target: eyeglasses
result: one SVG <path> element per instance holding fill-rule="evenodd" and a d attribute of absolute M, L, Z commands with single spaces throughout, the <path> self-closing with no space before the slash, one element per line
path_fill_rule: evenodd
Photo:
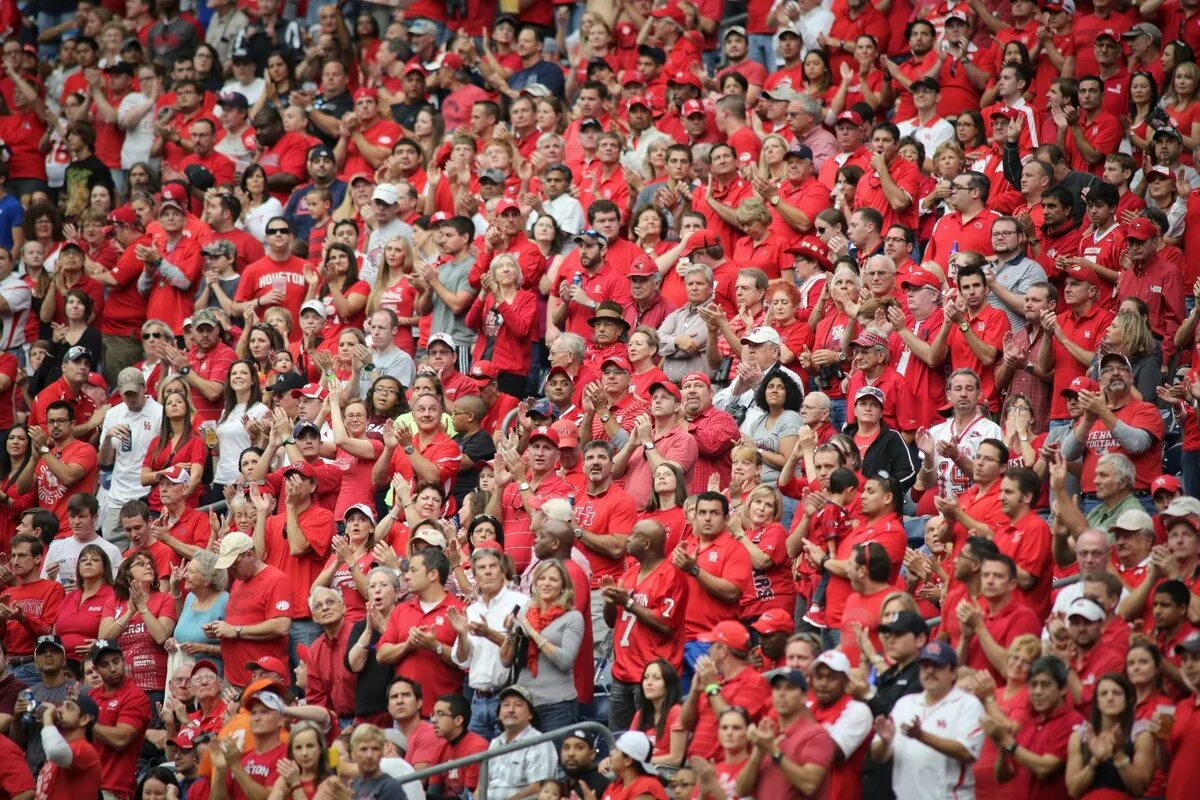
<path fill-rule="evenodd" d="M 884 237 L 883 241 L 886 243 L 890 243 L 904 245 L 908 245 L 908 240 L 904 237 Z"/>
<path fill-rule="evenodd" d="M 289 228 L 275 228 L 273 229 L 267 229 L 266 231 L 267 235 L 289 235 L 291 232 Z"/>
<path fill-rule="evenodd" d="M 1014 230 L 1010 231 L 998 231 L 993 229 L 991 235 L 993 238 L 998 237 L 1005 237 L 1018 235 L 1018 231 Z"/>
<path fill-rule="evenodd" d="M 952 192 L 957 191 L 966 191 L 971 188 L 968 186 L 952 183 L 951 184 L 948 190 Z"/>

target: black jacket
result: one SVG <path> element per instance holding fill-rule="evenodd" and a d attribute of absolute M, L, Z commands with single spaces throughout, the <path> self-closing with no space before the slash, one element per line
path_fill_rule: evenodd
<path fill-rule="evenodd" d="M 899 485 L 902 494 L 906 492 L 915 484 L 917 469 L 911 450 L 900 434 L 881 422 L 879 434 L 869 447 L 863 459 L 861 474 L 869 478 L 882 471 L 887 472 Z M 857 431 L 858 425 L 854 423 L 846 427 L 844 432 L 853 437 Z"/>

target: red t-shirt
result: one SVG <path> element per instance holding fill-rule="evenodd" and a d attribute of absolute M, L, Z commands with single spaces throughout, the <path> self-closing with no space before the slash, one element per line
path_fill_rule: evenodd
<path fill-rule="evenodd" d="M 418 453 L 437 467 L 441 484 L 447 494 L 452 489 L 462 458 L 462 451 L 458 444 L 439 428 L 429 442 L 422 445 L 422 434 L 416 434 L 413 438 L 413 445 Z M 408 456 L 401 447 L 394 451 L 391 460 L 392 471 L 402 475 L 411 482 L 415 474 Z"/>
<path fill-rule="evenodd" d="M 295 132 L 285 132 L 275 145 L 261 149 L 258 161 L 268 177 L 281 173 L 287 173 L 296 176 L 299 184 L 303 184 L 308 178 L 306 162 L 307 154 L 310 144 L 307 138 Z M 272 190 L 271 195 L 286 205 L 290 195 L 290 190 Z M 294 315 L 293 319 L 298 319 L 298 315 Z"/>
<path fill-rule="evenodd" d="M 1120 274 L 1124 268 L 1120 262 L 1120 258 L 1125 249 L 1125 234 L 1122 225 L 1115 224 L 1103 233 L 1092 232 L 1083 236 L 1080 243 L 1078 255 L 1103 267 Z M 1118 306 L 1115 291 L 1115 283 L 1110 283 L 1101 277 L 1097 302 L 1104 308 L 1115 313 Z"/>
<path fill-rule="evenodd" d="M 743 707 L 755 723 L 770 708 L 772 695 L 770 686 L 761 673 L 747 665 L 734 677 L 721 680 L 721 697 L 730 705 Z M 717 737 L 717 718 L 707 697 L 697 704 L 698 718 L 687 755 L 711 759 L 719 757 L 721 752 Z"/>
<path fill-rule="evenodd" d="M 253 749 L 243 754 L 241 760 L 246 773 L 257 783 L 270 789 L 278 778 L 277 765 L 279 761 L 288 757 L 288 742 L 282 742 L 278 745 L 264 752 L 260 753 Z M 233 800 L 249 800 L 248 795 L 243 791 L 231 772 L 226 775 L 226 786 L 227 796 Z"/>
<path fill-rule="evenodd" d="M 248 580 L 235 580 L 230 588 L 225 621 L 235 627 L 256 624 L 281 617 L 293 617 L 292 605 L 293 591 L 288 575 L 267 563 L 262 570 Z M 221 647 L 226 679 L 235 686 L 244 687 L 250 682 L 251 676 L 245 665 L 264 656 L 276 657 L 286 662 L 288 655 L 288 634 L 268 640 L 252 641 L 239 638 L 222 640 Z M 303 591 L 306 610 L 308 593 L 306 586 Z"/>
<path fill-rule="evenodd" d="M 135 612 L 117 640 L 123 652 L 128 674 L 144 692 L 161 691 L 167 681 L 167 654 L 163 646 L 155 641 L 146 626 L 141 613 Z M 173 599 L 169 594 L 155 591 L 151 593 L 147 603 L 148 610 L 157 618 L 166 617 L 176 621 L 177 616 Z M 129 601 L 118 598 L 114 595 L 106 604 L 103 616 L 117 618 L 124 614 L 129 607 Z"/>
<path fill-rule="evenodd" d="M 1114 314 L 1094 303 L 1083 315 L 1078 317 L 1069 307 L 1056 317 L 1065 338 L 1090 352 L 1098 349 L 1108 328 L 1112 323 Z M 1088 367 L 1077 360 L 1055 336 L 1052 341 L 1054 359 L 1053 368 L 1053 383 L 1050 415 L 1052 420 L 1069 419 L 1066 400 L 1060 393 L 1076 378 L 1084 376 Z"/>
<path fill-rule="evenodd" d="M 143 236 L 123 251 L 119 257 L 115 266 L 110 270 L 110 274 L 117 282 L 117 286 L 110 287 L 99 332 L 106 335 L 129 336 L 140 331 L 141 326 L 147 318 L 147 298 L 137 288 L 138 281 L 143 271 L 143 264 L 136 256 L 137 245 L 148 245 L 152 242 L 149 236 Z"/>
<path fill-rule="evenodd" d="M 531 519 L 525 508 L 518 486 L 519 481 L 515 481 L 504 487 L 502 502 L 502 522 L 505 534 L 505 551 L 513 560 L 515 569 L 519 573 L 524 571 L 532 561 L 533 534 L 531 528 Z M 532 490 L 532 497 L 538 504 L 553 498 L 566 498 L 575 494 L 573 487 L 556 474 L 550 473 Z"/>
<path fill-rule="evenodd" d="M 289 581 L 292 591 L 291 616 L 296 619 L 306 619 L 310 617 L 308 606 L 309 594 L 329 555 L 334 529 L 334 517 L 329 510 L 314 502 L 309 507 L 298 514 L 298 524 L 311 548 L 298 556 L 291 552 L 286 529 L 287 513 L 277 514 L 266 520 L 264 536 L 266 546 L 265 561 L 283 572 Z"/>
<path fill-rule="evenodd" d="M 725 530 L 708 543 L 701 542 L 693 533 L 684 542 L 689 552 L 695 552 L 697 565 L 701 570 L 739 586 L 741 598 L 745 598 L 753 594 L 752 567 L 747 550 Z M 718 600 L 701 587 L 697 578 L 687 576 L 689 602 L 685 611 L 685 641 L 697 640 L 701 634 L 709 632 L 718 622 L 739 619 L 741 613 L 739 605 Z"/>
<path fill-rule="evenodd" d="M 993 615 L 988 607 L 988 601 L 981 597 L 979 601 L 984 610 L 982 619 L 985 626 L 994 639 L 1006 649 L 1019 636 L 1023 634 L 1039 635 L 1042 628 L 1042 618 L 1038 616 L 1027 606 L 1014 597 L 998 612 Z M 965 664 L 976 670 L 988 670 L 998 682 L 1004 681 L 1004 675 L 993 666 L 985 654 L 977 637 L 972 637 L 967 647 Z"/>
<path fill-rule="evenodd" d="M 370 127 L 359 131 L 368 142 L 375 146 L 386 148 L 390 154 L 392 148 L 399 139 L 403 137 L 403 130 L 400 125 L 390 120 L 379 117 Z M 347 146 L 345 162 L 340 175 L 345 179 L 359 173 L 373 175 L 376 167 L 370 164 L 360 151 L 353 137 L 351 137 Z"/>
<path fill-rule="evenodd" d="M 161 437 L 156 437 L 151 441 L 146 455 L 143 460 L 143 468 L 155 471 L 163 470 L 171 466 L 178 465 L 190 470 L 193 465 L 199 465 L 202 470 L 207 456 L 207 450 L 201 437 L 189 431 L 182 442 L 173 447 L 169 441 L 157 452 L 155 452 Z M 163 506 L 160 497 L 159 488 L 156 484 L 151 489 L 146 502 L 152 511 L 161 511 Z M 190 507 L 197 507 L 201 491 L 196 491 L 185 500 Z"/>
<path fill-rule="evenodd" d="M 653 612 L 665 623 L 671 626 L 670 634 L 663 636 L 638 623 L 637 618 L 626 609 L 617 608 L 618 618 L 614 628 L 616 646 L 614 650 L 613 675 L 616 679 L 632 683 L 640 683 L 644 666 L 657 659 L 665 659 L 674 665 L 682 665 L 684 639 L 682 627 L 675 622 L 688 604 L 689 588 L 685 575 L 669 561 L 663 561 L 648 575 L 639 582 L 640 565 L 633 565 L 620 579 L 620 586 L 628 590 L 633 602 Z"/>
<path fill-rule="evenodd" d="M 87 422 L 96 410 L 96 406 L 91 399 L 82 393 L 74 394 L 64 378 L 60 378 L 43 389 L 34 399 L 33 407 L 30 411 L 28 422 L 31 426 L 35 424 L 44 428 L 46 424 L 46 410 L 51 404 L 60 400 L 65 400 L 73 405 L 75 413 L 75 424 L 82 424 Z"/>
<path fill-rule="evenodd" d="M 767 611 L 773 609 L 791 610 L 795 602 L 795 584 L 786 546 L 787 532 L 781 524 L 772 522 L 757 531 L 751 530 L 745 532 L 746 537 L 771 559 L 771 565 L 765 569 L 753 569 L 751 577 L 752 584 L 749 594 L 743 594 L 741 616 L 747 618 L 760 616 Z"/>
<path fill-rule="evenodd" d="M 63 586 L 56 581 L 43 578 L 38 578 L 28 583 L 15 585 L 0 593 L 0 602 L 21 609 L 25 618 L 25 623 L 12 618 L 5 622 L 2 629 L 5 652 L 11 656 L 33 656 L 36 638 L 51 632 L 64 596 Z"/>
<path fill-rule="evenodd" d="M 615 485 L 610 485 L 608 489 L 598 494 L 585 493 L 576 497 L 575 518 L 582 529 L 598 535 L 628 535 L 637 521 L 637 515 L 634 501 L 624 490 Z M 620 578 L 624 568 L 625 557 L 610 558 L 581 545 L 580 550 L 588 559 L 592 572 L 592 588 L 597 589 L 603 577 Z M 640 680 L 640 674 L 634 680 Z"/>
<path fill-rule="evenodd" d="M 1014 592 L 1040 619 L 1048 618 L 1052 606 L 1051 597 L 1053 566 L 1052 541 L 1050 528 L 1037 513 L 1029 512 L 1015 522 L 1009 522 L 1007 526 L 995 529 L 995 542 L 1002 553 L 1012 558 L 1019 568 L 1035 576 L 1037 581 L 1029 591 L 1018 588 Z"/>
<path fill-rule="evenodd" d="M 894 209 L 884 193 L 880 175 L 874 168 L 868 169 L 858 183 L 854 197 L 855 208 L 869 207 L 878 211 L 883 217 L 883 224 L 881 230 L 885 231 L 892 226 L 897 224 L 916 229 L 918 222 L 918 202 L 920 198 L 919 187 L 921 175 L 916 165 L 897 155 L 887 167 L 891 180 L 909 196 L 910 203 L 905 209 L 898 211 Z"/>
<path fill-rule="evenodd" d="M 1195 765 L 1200 762 L 1200 710 L 1197 706 L 1197 700 L 1193 698 L 1179 704 L 1176 709 L 1176 717 L 1170 741 L 1171 767 L 1168 775 L 1166 797 L 1170 800 L 1186 800 L 1194 796 L 1195 782 Z"/>
<path fill-rule="evenodd" d="M 195 346 L 188 353 L 189 366 L 196 375 L 206 380 L 223 384 L 227 381 L 229 370 L 238 357 L 233 348 L 219 342 L 213 349 L 201 354 Z M 223 398 L 219 397 L 214 401 L 210 401 L 197 389 L 193 388 L 191 393 L 197 421 L 218 421 L 224 408 Z"/>
<path fill-rule="evenodd" d="M 452 607 L 462 614 L 465 608 L 459 599 L 447 594 L 437 605 L 427 611 L 422 608 L 421 600 L 416 597 L 396 606 L 389 619 L 387 627 L 379 641 L 379 645 L 400 643 L 407 640 L 410 630 L 415 627 L 427 628 L 446 648 L 452 647 L 457 639 L 446 612 Z M 458 693 L 462 687 L 464 673 L 444 660 L 433 651 L 422 648 L 413 648 L 396 665 L 396 674 L 420 681 L 424 688 L 421 713 L 424 718 L 432 715 L 437 698 L 443 695 Z"/>
<path fill-rule="evenodd" d="M 1117 419 L 1132 427 L 1146 431 L 1153 439 L 1151 446 L 1139 454 L 1129 453 L 1123 449 L 1102 421 L 1097 420 L 1087 434 L 1085 444 L 1086 448 L 1081 476 L 1081 489 L 1086 493 L 1096 492 L 1095 469 L 1100 456 L 1111 453 L 1123 454 L 1132 461 L 1136 471 L 1134 489 L 1147 492 L 1154 478 L 1161 474 L 1162 440 L 1164 431 L 1162 418 L 1154 404 L 1146 401 L 1131 400 L 1128 404 L 1113 412 Z"/>
<path fill-rule="evenodd" d="M 592 274 L 583 268 L 579 260 L 578 250 L 567 256 L 560 272 L 560 279 L 554 290 L 556 297 L 564 284 L 573 284 L 578 276 L 580 286 L 590 299 L 597 302 L 610 300 L 628 308 L 633 302 L 630 292 L 630 282 L 624 269 L 606 261 L 596 273 Z M 567 301 L 567 312 L 562 331 L 582 335 L 587 342 L 592 340 L 592 328 L 589 321 L 595 312 L 593 308 L 584 306 L 579 303 Z"/>
<path fill-rule="evenodd" d="M 233 161 L 224 154 L 214 151 L 205 158 L 193 152 L 182 160 L 177 168 L 181 172 L 186 170 L 186 167 L 195 164 L 205 168 L 212 174 L 215 180 L 215 186 L 235 183 L 235 166 Z"/>
<path fill-rule="evenodd" d="M 917 402 L 911 383 L 892 368 L 885 365 L 883 372 L 870 384 L 884 391 L 886 401 L 883 416 L 884 423 L 891 429 L 901 431 L 914 431 L 921 423 Z M 858 390 L 868 384 L 865 375 L 861 370 L 856 370 L 850 374 L 846 397 L 855 397 Z M 856 419 L 853 409 L 853 404 L 847 403 L 846 418 L 847 424 L 853 423 Z"/>
<path fill-rule="evenodd" d="M 881 590 L 867 595 L 854 591 L 846 600 L 844 605 L 841 626 L 841 649 L 853 666 L 857 666 L 861 659 L 861 654 L 854 631 L 854 624 L 861 625 L 869 634 L 876 652 L 883 652 L 883 646 L 878 634 L 878 627 L 881 623 L 881 608 L 886 597 L 894 591 L 894 587 L 889 586 Z"/>
<path fill-rule="evenodd" d="M 127 675 L 123 683 L 111 691 L 106 685 L 92 691 L 90 695 L 100 709 L 96 723 L 107 726 L 130 724 L 137 732 L 132 741 L 125 747 L 118 750 L 96 740 L 94 746 L 101 760 L 101 775 L 100 788 L 113 793 L 120 797 L 132 797 L 136 782 L 137 766 L 145 734 L 151 720 L 152 710 L 148 695 Z"/>
<path fill-rule="evenodd" d="M 298 321 L 301 307 L 307 294 L 307 283 L 305 279 L 305 272 L 311 270 L 311 266 L 304 260 L 291 255 L 285 261 L 276 261 L 270 255 L 266 255 L 246 268 L 238 285 L 234 300 L 241 303 L 268 295 L 276 285 L 284 289 L 285 297 L 281 305 L 291 313 L 293 320 Z M 298 340 L 300 336 L 300 328 L 297 323 L 293 328 L 291 339 Z M 260 307 L 257 311 L 261 319 L 264 308 Z"/>
<path fill-rule="evenodd" d="M 896 582 L 907 545 L 907 537 L 899 518 L 893 514 L 887 514 L 873 521 L 861 519 L 858 527 L 838 541 L 835 557 L 839 560 L 849 560 L 855 545 L 871 541 L 878 542 L 886 549 L 893 568 L 888 582 Z M 830 574 L 826 597 L 826 617 L 830 626 L 840 627 L 846 601 L 853 591 L 849 579 Z"/>
<path fill-rule="evenodd" d="M 94 793 L 102 778 L 102 768 L 100 756 L 95 746 L 83 737 L 69 742 L 72 758 L 71 766 L 67 768 L 59 767 L 48 759 L 44 762 L 38 775 L 35 796 L 36 800 L 76 800 Z M 17 770 L 25 764 L 23 758 L 3 758 L 0 763 L 15 763 Z M 19 793 L 6 786 L 10 797 Z"/>
<path fill-rule="evenodd" d="M 69 522 L 67 505 L 71 497 L 83 493 L 94 493 L 98 475 L 98 457 L 96 449 L 86 442 L 71 439 L 63 447 L 54 446 L 52 452 L 64 464 L 84 467 L 84 474 L 76 483 L 69 487 L 64 485 L 46 464 L 44 459 L 39 461 L 35 469 L 35 485 L 39 505 L 55 513 L 60 522 L 60 530 L 65 531 L 69 530 Z"/>

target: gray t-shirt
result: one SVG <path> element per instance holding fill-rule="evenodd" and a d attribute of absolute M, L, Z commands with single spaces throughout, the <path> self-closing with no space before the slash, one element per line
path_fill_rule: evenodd
<path fill-rule="evenodd" d="M 368 779 L 359 777 L 352 781 L 353 800 L 404 800 L 405 794 L 402 784 L 387 774 L 381 773 L 373 778 Z"/>
<path fill-rule="evenodd" d="M 464 322 L 467 312 L 456 316 L 435 293 L 433 296 L 432 331 L 448 333 L 459 347 L 471 347 L 477 339 L 477 331 L 466 326 Z M 442 284 L 452 293 L 467 291 L 478 293 L 468 284 L 468 277 L 476 258 L 469 255 L 459 262 L 447 262 L 439 268 L 438 277 Z"/>
<path fill-rule="evenodd" d="M 769 416 L 765 414 L 751 416 L 749 413 L 741 429 L 751 437 L 759 448 L 772 453 L 780 453 L 780 443 L 783 438 L 797 435 L 804 422 L 796 411 L 784 410 L 768 429 Z M 766 485 L 775 485 L 779 475 L 779 470 L 770 466 L 764 462 L 760 474 L 762 483 Z"/>
<path fill-rule="evenodd" d="M 1004 263 L 997 266 L 996 275 L 999 284 L 1009 291 L 1023 296 L 1033 284 L 1047 280 L 1043 266 L 1025 256 L 1018 260 Z M 1013 331 L 1023 328 L 1027 323 L 1023 313 L 1009 308 L 994 291 L 988 293 L 987 302 L 993 307 L 1004 312 L 1008 317 Z"/>

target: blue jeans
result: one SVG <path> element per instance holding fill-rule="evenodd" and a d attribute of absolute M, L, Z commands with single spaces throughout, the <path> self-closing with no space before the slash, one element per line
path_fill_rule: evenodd
<path fill-rule="evenodd" d="M 641 690 L 640 683 L 626 682 L 613 678 L 610 688 L 610 704 L 608 724 L 611 731 L 618 732 L 628 730 L 641 701 Z"/>
<path fill-rule="evenodd" d="M 310 619 L 293 619 L 289 629 L 289 669 L 294 671 L 300 660 L 297 648 L 301 645 L 311 646 L 323 632 L 322 627 Z M 292 676 L 283 676 L 287 679 Z"/>
<path fill-rule="evenodd" d="M 502 729 L 498 721 L 499 698 L 495 696 L 484 697 L 474 694 L 471 700 L 471 718 L 468 729 L 487 740 L 495 738 L 500 735 Z"/>
<path fill-rule="evenodd" d="M 792 524 L 800 501 L 793 497 L 783 496 L 783 510 L 781 523 L 785 530 L 791 532 Z"/>
<path fill-rule="evenodd" d="M 1051 420 L 1048 425 L 1048 433 L 1052 433 L 1059 428 L 1072 426 L 1075 424 L 1075 420 L 1068 418 L 1069 419 Z"/>
<path fill-rule="evenodd" d="M 776 57 L 774 36 L 770 34 L 750 34 L 748 38 L 748 55 L 750 59 L 762 64 L 766 69 L 768 73 L 773 72 L 776 68 Z"/>
<path fill-rule="evenodd" d="M 9 670 L 18 680 L 32 688 L 42 683 L 42 677 L 34 662 L 31 662 L 15 666 L 10 665 Z"/>
<path fill-rule="evenodd" d="M 831 423 L 836 432 L 841 432 L 846 423 L 846 400 L 842 398 L 831 399 Z"/>
<path fill-rule="evenodd" d="M 690 690 L 692 680 L 695 674 L 695 665 L 698 658 L 708 653 L 710 643 L 695 641 L 685 641 L 683 671 L 680 677 L 681 683 L 681 693 L 685 698 Z"/>
<path fill-rule="evenodd" d="M 534 709 L 537 729 L 544 733 L 576 724 L 579 720 L 579 711 L 577 699 L 538 706 Z"/>
<path fill-rule="evenodd" d="M 1182 475 L 1182 482 L 1185 493 L 1194 497 L 1200 497 L 1200 451 L 1188 451 L 1184 450 L 1181 455 Z"/>
<path fill-rule="evenodd" d="M 841 642 L 841 629 L 827 628 L 821 631 L 821 642 L 823 650 L 829 650 L 837 648 Z"/>
<path fill-rule="evenodd" d="M 72 11 L 61 14 L 56 14 L 41 12 L 37 13 L 36 23 L 39 30 L 45 30 L 67 22 L 75 18 L 76 12 Z M 48 60 L 57 57 L 62 35 L 57 39 L 38 44 L 39 59 Z"/>

